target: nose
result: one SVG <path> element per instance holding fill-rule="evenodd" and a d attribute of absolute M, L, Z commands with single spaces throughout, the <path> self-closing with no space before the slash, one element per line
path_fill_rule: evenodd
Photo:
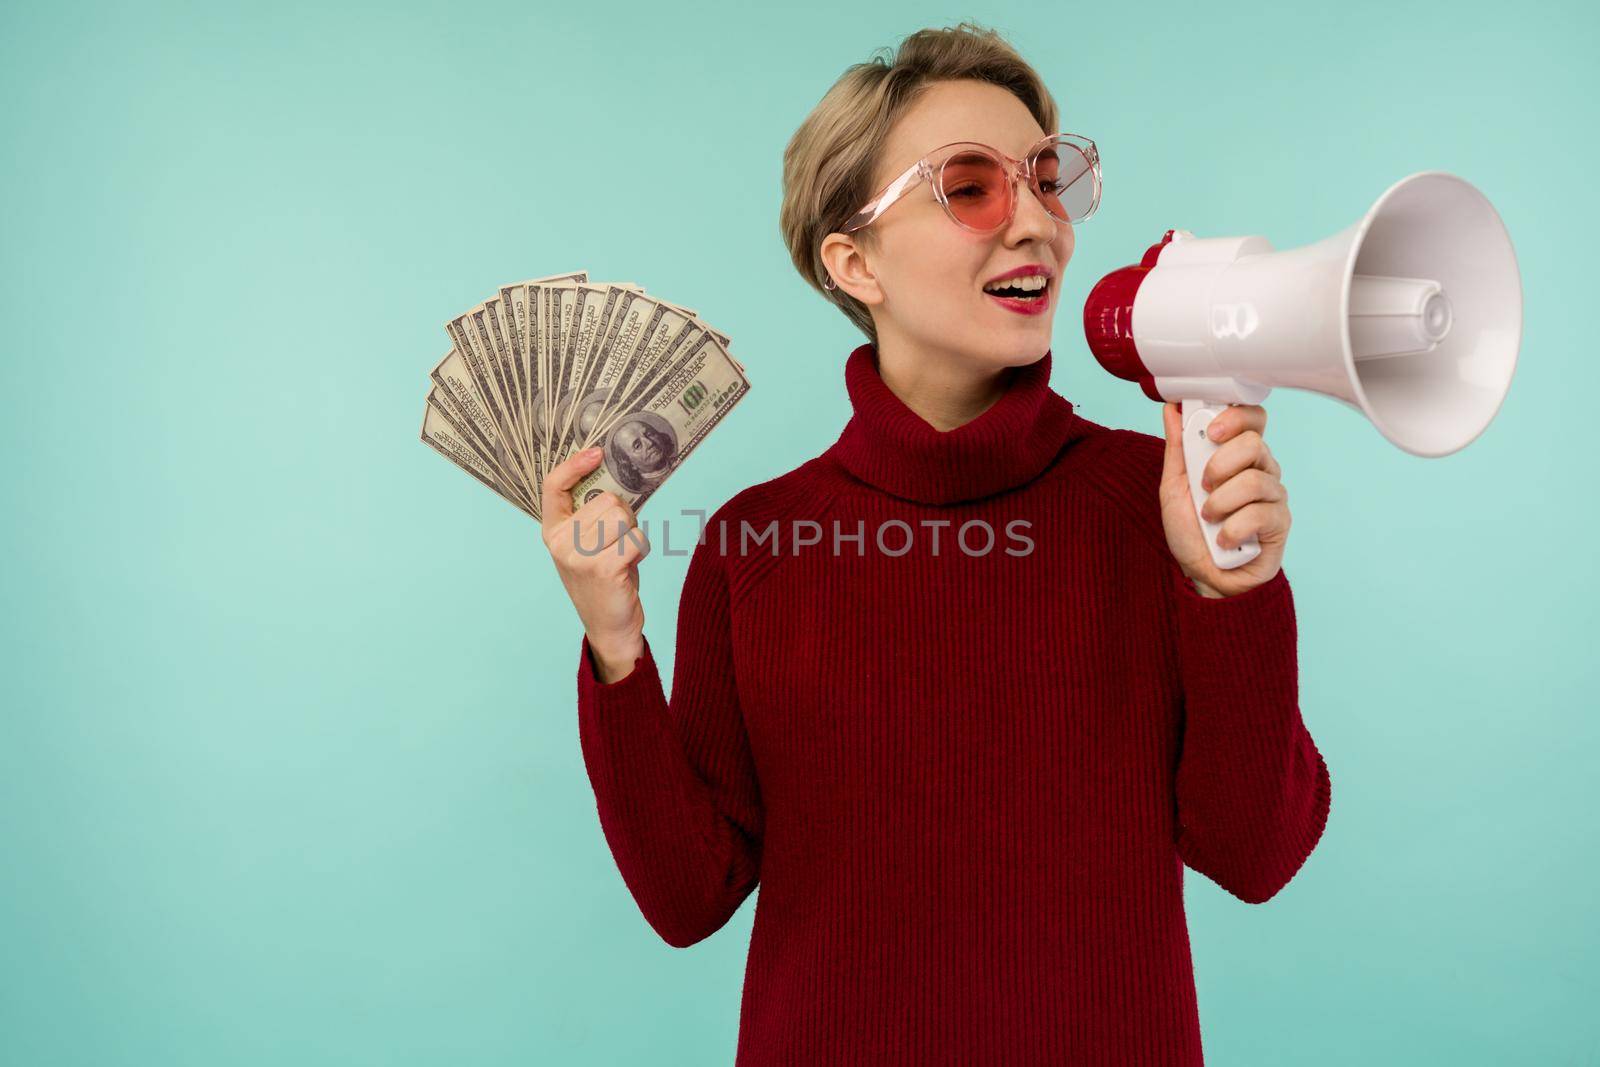
<path fill-rule="evenodd" d="M 1020 179 L 1015 186 L 1016 201 L 1011 222 L 1007 230 L 1007 244 L 1015 244 L 1030 238 L 1046 244 L 1051 242 L 1058 236 L 1058 227 L 1070 228 L 1068 223 L 1060 223 L 1045 208 L 1028 182 Z"/>

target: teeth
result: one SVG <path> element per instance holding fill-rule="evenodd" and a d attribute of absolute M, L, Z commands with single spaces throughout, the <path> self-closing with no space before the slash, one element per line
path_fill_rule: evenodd
<path fill-rule="evenodd" d="M 985 291 L 992 291 L 1003 288 L 1014 287 L 1029 291 L 1035 291 L 1043 289 L 1047 284 L 1047 278 L 1035 275 L 1009 279 L 1001 282 L 991 283 L 984 287 Z"/>

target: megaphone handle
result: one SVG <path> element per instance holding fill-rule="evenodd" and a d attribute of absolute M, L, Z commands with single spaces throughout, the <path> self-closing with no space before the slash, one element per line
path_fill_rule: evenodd
<path fill-rule="evenodd" d="M 1206 464 L 1220 446 L 1206 434 L 1212 420 L 1230 405 L 1186 398 L 1181 401 L 1182 437 L 1189 487 L 1203 535 L 1214 562 L 1219 569 L 1232 569 L 1256 559 L 1261 550 L 1258 538 L 1253 535 L 1237 547 L 1223 548 L 1217 543 L 1221 524 L 1204 518 L 1200 511 L 1211 493 L 1202 488 L 1201 480 Z"/>

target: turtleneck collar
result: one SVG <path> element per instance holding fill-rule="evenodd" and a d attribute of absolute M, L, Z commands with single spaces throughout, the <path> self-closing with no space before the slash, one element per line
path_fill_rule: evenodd
<path fill-rule="evenodd" d="M 936 505 L 985 497 L 1024 484 L 1041 474 L 1067 442 L 1089 430 L 1073 410 L 1073 405 L 1050 388 L 1051 352 L 1030 364 L 1017 367 L 1003 395 L 978 417 L 950 431 L 939 431 L 909 407 L 887 386 L 880 375 L 876 347 L 869 342 L 855 349 L 848 358 L 844 374 L 854 413 L 837 442 L 827 451 L 854 476 L 896 496 Z"/>

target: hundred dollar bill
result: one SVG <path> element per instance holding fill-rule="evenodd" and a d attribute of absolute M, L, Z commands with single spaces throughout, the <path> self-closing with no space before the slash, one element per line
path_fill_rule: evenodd
<path fill-rule="evenodd" d="M 661 301 L 666 305 L 685 317 L 696 320 L 700 325 L 707 332 L 716 337 L 726 350 L 731 347 L 731 339 L 725 334 L 711 327 L 699 319 L 698 312 L 693 309 Z M 745 372 L 746 368 L 730 351 L 729 356 L 741 372 Z"/>
<path fill-rule="evenodd" d="M 541 354 L 551 350 L 548 287 L 586 282 L 587 271 L 578 271 L 527 280 L 500 287 L 502 305 L 511 309 L 508 313 L 502 309 L 502 317 L 508 317 L 516 322 L 512 343 L 522 364 L 523 393 L 517 400 L 522 416 L 523 446 L 531 461 L 532 489 L 536 499 L 542 490 L 545 427 L 544 400 L 547 383 Z"/>
<path fill-rule="evenodd" d="M 528 315 L 525 287 L 514 285 L 499 286 L 499 309 L 518 380 L 518 394 L 514 401 L 523 414 L 524 447 L 531 453 L 535 451 L 531 428 L 531 420 L 525 416 L 531 409 L 531 395 L 534 387 L 531 381 L 531 366 L 526 354 Z"/>
<path fill-rule="evenodd" d="M 523 427 L 525 414 L 517 400 L 517 384 L 504 334 L 500 327 L 498 312 L 498 298 L 493 298 L 474 308 L 465 315 L 468 336 L 484 357 L 486 365 L 492 370 L 505 402 L 501 410 L 504 417 L 503 429 L 512 449 L 522 461 L 525 478 L 531 483 L 532 455 L 525 444 L 527 434 Z"/>
<path fill-rule="evenodd" d="M 538 502 L 532 499 L 527 488 L 515 476 L 513 471 L 505 466 L 482 441 L 470 425 L 470 421 L 457 406 L 449 394 L 436 385 L 430 391 L 425 402 L 439 409 L 459 439 L 474 451 L 493 474 L 498 485 L 506 494 L 514 498 L 527 509 L 537 515 L 539 511 Z"/>
<path fill-rule="evenodd" d="M 501 437 L 501 431 L 490 413 L 486 402 L 469 369 L 467 361 L 459 349 L 452 347 L 430 373 L 430 380 L 452 401 L 456 415 L 475 442 L 505 470 L 514 473 L 518 464 Z"/>
<path fill-rule="evenodd" d="M 537 520 L 538 515 L 506 492 L 498 483 L 490 469 L 481 458 L 459 435 L 439 408 L 433 404 L 427 404 L 420 438 L 440 454 L 493 490 L 509 503 Z"/>
<path fill-rule="evenodd" d="M 670 337 L 640 353 L 631 372 L 625 366 L 600 415 L 590 430 L 591 443 L 596 443 L 616 420 L 639 406 L 644 396 L 665 380 L 672 378 L 677 369 L 696 352 L 700 343 L 709 336 L 697 320 L 690 320 Z"/>
<path fill-rule="evenodd" d="M 519 363 L 523 390 L 518 403 L 525 415 L 524 429 L 528 434 L 526 444 L 536 461 L 542 446 L 536 435 L 539 429 L 532 414 L 541 402 L 538 383 L 537 352 L 539 333 L 539 286 L 565 281 L 582 282 L 587 281 L 587 271 L 580 271 L 517 282 L 499 287 L 503 310 L 507 307 L 513 324 L 511 341 L 515 356 Z M 535 475 L 539 474 L 535 463 Z"/>
<path fill-rule="evenodd" d="M 589 447 L 596 442 L 599 433 L 619 414 L 628 409 L 628 403 L 654 380 L 656 370 L 669 361 L 674 352 L 686 347 L 692 349 L 694 341 L 706 334 L 697 322 L 666 305 L 646 298 L 644 302 L 634 302 L 629 313 L 638 314 L 640 321 L 627 331 L 634 339 L 619 347 L 601 369 L 586 400 L 587 410 L 580 421 L 587 424 L 576 449 Z"/>
<path fill-rule="evenodd" d="M 560 373 L 561 359 L 577 308 L 580 289 L 587 287 L 587 283 L 555 282 L 541 287 L 544 320 L 540 342 L 538 378 L 543 401 L 533 415 L 538 421 L 539 435 L 547 446 L 541 450 L 538 479 L 540 485 L 554 463 L 549 453 L 550 428 L 554 420 L 554 397 Z"/>
<path fill-rule="evenodd" d="M 504 375 L 510 389 L 508 400 L 510 411 L 518 432 L 519 451 L 531 457 L 525 405 L 522 399 L 527 390 L 519 355 L 516 350 L 514 308 L 502 302 L 498 295 L 483 302 L 482 322 L 487 328 L 485 340 L 499 365 L 504 368 Z"/>
<path fill-rule="evenodd" d="M 639 287 L 626 284 L 586 282 L 573 284 L 561 283 L 548 287 L 552 295 L 550 333 L 553 343 L 543 365 L 545 399 L 542 407 L 544 426 L 541 460 L 542 473 L 536 477 L 542 489 L 542 476 L 563 459 L 556 446 L 566 412 L 563 401 L 570 407 L 570 390 L 577 371 L 589 358 L 596 339 L 604 335 L 605 322 L 615 309 L 617 298 L 623 291 L 643 292 Z"/>
<path fill-rule="evenodd" d="M 531 484 L 531 476 L 527 473 L 532 461 L 520 439 L 519 426 L 512 403 L 513 392 L 506 372 L 491 341 L 484 305 L 480 304 L 467 312 L 448 321 L 446 331 L 465 360 L 472 378 L 503 443 L 524 478 Z"/>
<path fill-rule="evenodd" d="M 640 311 L 651 303 L 641 291 L 632 286 L 626 291 L 619 291 L 615 309 L 607 318 L 602 332 L 590 349 L 590 356 L 576 367 L 566 389 L 566 395 L 558 405 L 558 437 L 548 445 L 552 462 L 561 462 L 575 451 L 575 443 L 585 435 L 598 416 L 609 389 L 602 385 L 603 376 L 618 366 L 621 358 L 637 341 L 641 326 Z"/>
<path fill-rule="evenodd" d="M 693 350 L 674 365 L 673 373 L 654 380 L 648 388 L 640 392 L 635 403 L 615 418 L 604 431 L 600 443 L 604 450 L 600 466 L 578 482 L 571 495 L 576 508 L 607 489 L 614 493 L 637 512 L 661 484 L 678 468 L 712 429 L 749 390 L 749 384 L 718 340 L 699 330 Z"/>
<path fill-rule="evenodd" d="M 596 315 L 592 336 L 585 338 L 584 333 L 588 326 L 581 326 L 575 342 L 576 354 L 563 379 L 558 382 L 559 395 L 554 400 L 553 435 L 547 444 L 548 458 L 552 464 L 564 461 L 572 452 L 571 444 L 575 426 L 586 418 L 590 421 L 598 414 L 596 385 L 601 370 L 615 358 L 619 344 L 632 344 L 637 322 L 630 322 L 629 307 L 644 294 L 642 288 L 624 283 L 609 284 L 604 306 Z"/>
<path fill-rule="evenodd" d="M 601 332 L 606 318 L 613 312 L 623 291 L 607 285 L 581 284 L 572 288 L 573 300 L 570 320 L 566 319 L 566 296 L 563 292 L 563 326 L 559 346 L 552 358 L 549 380 L 552 392 L 545 398 L 549 415 L 547 445 L 558 440 L 565 411 L 564 404 L 569 404 L 574 366 L 583 360 Z M 558 454 L 551 452 L 545 457 L 553 464 L 561 460 Z"/>

